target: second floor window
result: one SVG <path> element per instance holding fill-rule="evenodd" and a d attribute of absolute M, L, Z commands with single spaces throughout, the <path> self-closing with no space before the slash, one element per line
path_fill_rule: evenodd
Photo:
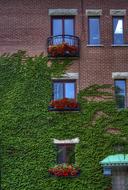
<path fill-rule="evenodd" d="M 89 26 L 89 30 L 88 35 L 89 39 L 88 40 L 89 44 L 96 45 L 100 44 L 100 17 L 89 17 L 88 20 Z"/>
<path fill-rule="evenodd" d="M 75 34 L 74 21 L 74 17 L 68 17 L 64 16 L 60 17 L 59 16 L 57 17 L 52 17 L 52 23 L 51 30 L 52 36 L 60 35 L 59 39 L 57 36 L 57 42 L 55 38 L 54 39 L 54 44 L 59 44 L 63 42 L 68 42 L 68 38 L 65 37 L 65 35 L 73 35 Z"/>
<path fill-rule="evenodd" d="M 113 43 L 118 45 L 119 44 L 124 44 L 124 33 L 123 24 L 124 26 L 123 22 L 123 18 L 121 17 L 113 17 Z"/>
<path fill-rule="evenodd" d="M 53 99 L 56 100 L 62 99 L 64 98 L 75 99 L 76 97 L 76 86 L 75 81 L 54 81 L 53 84 Z"/>

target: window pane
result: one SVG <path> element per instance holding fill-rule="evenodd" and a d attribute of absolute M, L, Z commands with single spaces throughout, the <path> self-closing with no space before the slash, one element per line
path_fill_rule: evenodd
<path fill-rule="evenodd" d="M 62 35 L 62 19 L 55 19 L 54 17 L 53 22 L 53 35 Z"/>
<path fill-rule="evenodd" d="M 117 107 L 120 108 L 124 108 L 125 106 L 125 101 L 126 91 L 126 87 L 125 80 L 115 80 L 115 92 Z"/>
<path fill-rule="evenodd" d="M 57 164 L 67 163 L 66 162 L 66 147 L 63 145 L 57 145 Z"/>
<path fill-rule="evenodd" d="M 54 88 L 54 100 L 61 99 L 63 98 L 63 83 L 59 82 L 55 82 L 53 86 Z"/>
<path fill-rule="evenodd" d="M 64 19 L 64 34 L 67 35 L 74 35 L 74 19 Z M 70 38 L 65 38 L 65 42 L 66 42 L 71 45 L 73 45 L 74 44 L 74 40 Z"/>
<path fill-rule="evenodd" d="M 62 19 L 58 19 L 54 18 L 54 19 L 52 20 L 53 24 L 52 28 L 53 26 L 52 31 L 52 35 L 54 36 L 58 35 L 62 35 L 62 30 L 63 32 L 62 25 Z M 53 44 L 61 44 L 62 42 L 62 37 L 61 36 L 58 38 L 59 37 L 55 38 L 54 39 Z"/>
<path fill-rule="evenodd" d="M 100 27 L 99 18 L 89 18 L 89 44 L 100 44 Z"/>
<path fill-rule="evenodd" d="M 75 163 L 75 152 L 74 148 L 75 150 L 75 145 L 71 144 L 73 145 L 67 145 L 66 150 L 66 163 L 72 164 Z"/>
<path fill-rule="evenodd" d="M 65 83 L 65 97 L 68 98 L 75 99 L 75 83 L 73 82 L 71 83 Z"/>
<path fill-rule="evenodd" d="M 114 36 L 114 44 L 124 44 L 123 31 L 123 18 L 113 18 L 113 28 L 114 32 L 113 30 Z"/>
<path fill-rule="evenodd" d="M 74 19 L 64 19 L 64 34 L 67 35 L 74 35 Z"/>

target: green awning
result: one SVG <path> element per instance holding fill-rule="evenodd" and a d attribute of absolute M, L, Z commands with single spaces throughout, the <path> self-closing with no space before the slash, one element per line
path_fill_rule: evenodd
<path fill-rule="evenodd" d="M 99 163 L 102 165 L 105 166 L 121 166 L 128 165 L 128 154 L 118 154 L 114 155 L 111 155 L 107 157 Z"/>

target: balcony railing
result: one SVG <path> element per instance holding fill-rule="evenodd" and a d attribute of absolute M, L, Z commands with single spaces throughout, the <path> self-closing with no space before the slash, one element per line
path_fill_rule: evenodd
<path fill-rule="evenodd" d="M 79 38 L 75 36 L 71 35 L 59 35 L 55 36 L 52 36 L 47 39 L 48 49 L 47 47 L 48 51 L 48 56 L 51 57 L 79 57 Z"/>

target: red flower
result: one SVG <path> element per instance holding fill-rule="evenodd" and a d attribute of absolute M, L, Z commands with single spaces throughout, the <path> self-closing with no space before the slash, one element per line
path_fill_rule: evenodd
<path fill-rule="evenodd" d="M 76 170 L 72 170 L 71 172 L 71 176 L 76 176 L 77 175 L 77 171 Z"/>
<path fill-rule="evenodd" d="M 47 171 L 51 174 L 57 176 L 77 176 L 80 171 L 80 169 L 71 165 L 66 164 L 68 165 L 63 164 L 65 165 L 62 164 L 60 165 L 59 165 L 53 168 L 51 168 Z"/>
<path fill-rule="evenodd" d="M 74 45 L 70 45 L 64 42 L 64 43 L 56 45 L 50 45 L 48 48 L 48 53 L 52 55 L 50 56 L 57 57 L 55 56 L 60 55 L 64 56 L 64 55 L 67 51 L 70 55 L 71 54 L 73 53 L 73 54 L 77 52 L 78 51 L 78 47 L 77 47 Z"/>
<path fill-rule="evenodd" d="M 71 99 L 65 98 L 64 99 L 56 100 L 51 101 L 50 105 L 54 108 L 58 109 L 71 108 L 77 108 L 78 106 L 78 104 L 75 99 Z"/>

